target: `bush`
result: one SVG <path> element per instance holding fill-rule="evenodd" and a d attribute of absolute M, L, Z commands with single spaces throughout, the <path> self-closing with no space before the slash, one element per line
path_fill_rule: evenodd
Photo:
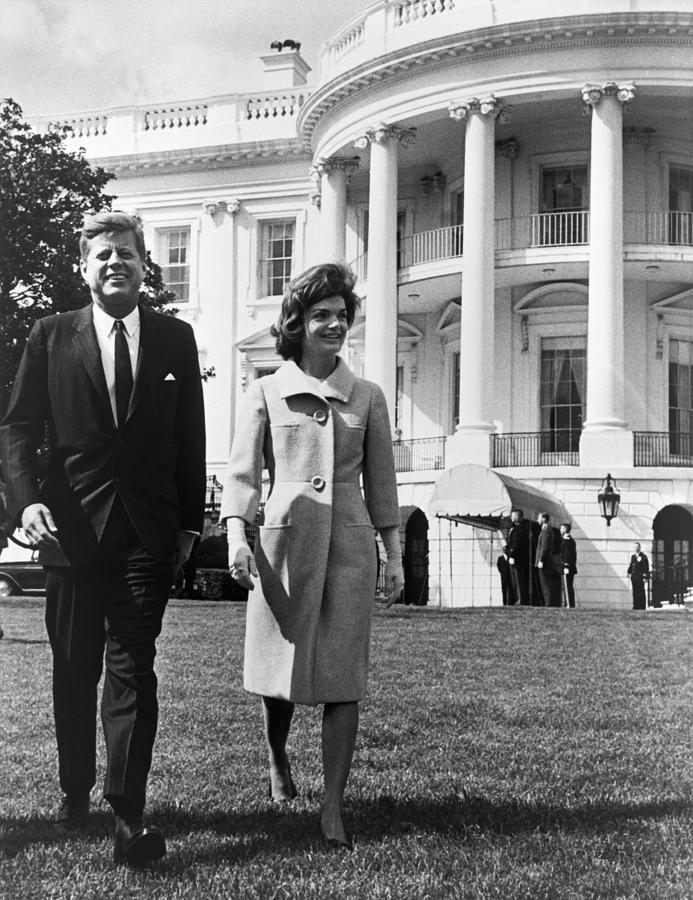
<path fill-rule="evenodd" d="M 195 577 L 195 595 L 196 599 L 219 601 L 247 601 L 247 590 L 238 586 L 232 579 L 227 568 L 198 568 Z"/>

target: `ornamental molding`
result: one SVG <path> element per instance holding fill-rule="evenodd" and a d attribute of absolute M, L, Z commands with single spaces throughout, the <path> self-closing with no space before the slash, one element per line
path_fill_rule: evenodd
<path fill-rule="evenodd" d="M 496 151 L 502 156 L 510 160 L 516 160 L 519 154 L 519 143 L 516 138 L 512 137 L 505 140 L 496 142 Z"/>
<path fill-rule="evenodd" d="M 149 173 L 201 172 L 216 169 L 258 165 L 289 160 L 311 162 L 311 155 L 308 149 L 295 140 L 289 141 L 266 142 L 242 145 L 226 145 L 215 147 L 198 148 L 99 158 L 90 158 L 91 162 L 117 175 L 133 175 Z"/>
<path fill-rule="evenodd" d="M 414 145 L 417 128 L 413 127 L 402 127 L 396 124 L 379 123 L 379 124 L 368 129 L 360 135 L 354 141 L 354 146 L 358 149 L 364 149 L 371 144 L 385 145 L 396 140 L 405 149 Z"/>
<path fill-rule="evenodd" d="M 319 176 L 327 175 L 328 176 L 336 172 L 343 172 L 347 174 L 347 179 L 357 172 L 360 166 L 360 156 L 346 157 L 332 156 L 334 157 L 319 158 L 315 163 L 311 170 L 311 177 L 314 171 Z"/>
<path fill-rule="evenodd" d="M 587 84 L 582 87 L 581 92 L 583 104 L 587 107 L 593 108 L 599 105 L 604 99 L 609 98 L 615 99 L 624 105 L 632 101 L 635 95 L 635 84 L 631 81 L 618 83 L 614 82 L 607 82 L 600 85 L 591 84 Z"/>
<path fill-rule="evenodd" d="M 613 13 L 565 17 L 537 22 L 524 22 L 469 31 L 451 38 L 446 36 L 391 52 L 356 66 L 315 90 L 300 110 L 297 123 L 298 132 L 305 146 L 310 146 L 318 123 L 327 113 L 344 101 L 374 86 L 380 86 L 389 79 L 394 83 L 411 79 L 412 70 L 434 71 L 451 67 L 470 60 L 480 61 L 526 53 L 532 50 L 583 50 L 606 46 L 672 46 L 690 47 L 693 43 L 693 13 Z"/>
<path fill-rule="evenodd" d="M 237 197 L 227 200 L 206 200 L 202 202 L 201 207 L 206 214 L 212 217 L 219 213 L 227 213 L 232 216 L 236 214 L 240 208 L 240 201 Z"/>
<path fill-rule="evenodd" d="M 461 101 L 451 101 L 448 106 L 449 116 L 457 121 L 468 120 L 471 116 L 476 114 L 489 119 L 497 119 L 503 124 L 508 123 L 511 119 L 510 111 L 511 107 L 492 95 L 481 98 L 474 97 Z"/>

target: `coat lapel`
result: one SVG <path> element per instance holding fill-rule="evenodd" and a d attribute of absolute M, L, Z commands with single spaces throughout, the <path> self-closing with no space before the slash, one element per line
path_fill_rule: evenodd
<path fill-rule="evenodd" d="M 92 381 L 103 404 L 111 411 L 111 406 L 106 379 L 104 374 L 100 351 L 93 323 L 92 307 L 90 305 L 78 311 L 75 317 L 74 326 L 73 347 Z"/>
<path fill-rule="evenodd" d="M 337 365 L 328 378 L 321 382 L 309 376 L 292 360 L 287 361 L 276 372 L 281 399 L 285 399 L 291 396 L 302 394 L 310 394 L 322 399 L 332 398 L 348 402 L 355 382 L 355 377 L 343 360 L 338 356 Z"/>
<path fill-rule="evenodd" d="M 146 387 L 153 377 L 157 370 L 157 363 L 161 356 L 161 335 L 158 316 L 140 306 L 140 337 L 138 357 L 132 393 L 128 410 L 128 419 L 143 396 Z"/>

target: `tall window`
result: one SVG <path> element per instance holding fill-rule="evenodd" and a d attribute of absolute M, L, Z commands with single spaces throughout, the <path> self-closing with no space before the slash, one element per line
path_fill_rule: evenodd
<path fill-rule="evenodd" d="M 675 339 L 671 339 L 669 357 L 669 430 L 670 452 L 687 456 L 693 455 L 693 342 Z"/>
<path fill-rule="evenodd" d="M 175 293 L 177 302 L 189 302 L 190 294 L 190 227 L 184 227 L 172 228 L 162 229 L 158 232 L 159 256 L 163 282 L 166 288 Z"/>
<path fill-rule="evenodd" d="M 540 399 L 540 416 L 543 452 L 578 451 L 585 406 L 586 364 L 586 342 L 584 338 L 542 340 Z"/>
<path fill-rule="evenodd" d="M 669 239 L 671 243 L 689 245 L 693 243 L 693 170 L 672 168 L 669 172 Z"/>
<path fill-rule="evenodd" d="M 285 285 L 291 278 L 295 224 L 293 220 L 265 222 L 262 227 L 260 266 L 260 292 L 262 296 L 279 296 L 283 293 Z"/>
<path fill-rule="evenodd" d="M 459 424 L 460 396 L 460 361 L 461 355 L 459 351 L 452 353 L 452 390 L 451 394 L 452 402 L 452 413 L 453 431 Z"/>
<path fill-rule="evenodd" d="M 584 243 L 587 239 L 586 218 L 582 213 L 588 208 L 587 177 L 587 167 L 583 165 L 542 169 L 541 217 L 539 223 L 539 232 L 534 241 L 542 245 L 560 245 Z"/>

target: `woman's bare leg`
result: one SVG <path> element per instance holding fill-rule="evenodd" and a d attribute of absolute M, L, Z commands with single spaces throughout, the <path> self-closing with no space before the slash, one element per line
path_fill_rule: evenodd
<path fill-rule="evenodd" d="M 287 701 L 267 697 L 263 697 L 263 711 L 265 734 L 268 752 L 270 775 L 270 793 L 273 800 L 280 802 L 290 800 L 297 795 L 291 778 L 289 761 L 286 751 L 286 747 L 295 705 Z"/>
<path fill-rule="evenodd" d="M 321 812 L 321 828 L 325 837 L 346 844 L 347 838 L 342 817 L 343 797 L 351 766 L 358 726 L 359 711 L 357 701 L 348 703 L 326 703 L 324 709 L 322 731 L 322 750 L 325 786 L 325 792 Z"/>

